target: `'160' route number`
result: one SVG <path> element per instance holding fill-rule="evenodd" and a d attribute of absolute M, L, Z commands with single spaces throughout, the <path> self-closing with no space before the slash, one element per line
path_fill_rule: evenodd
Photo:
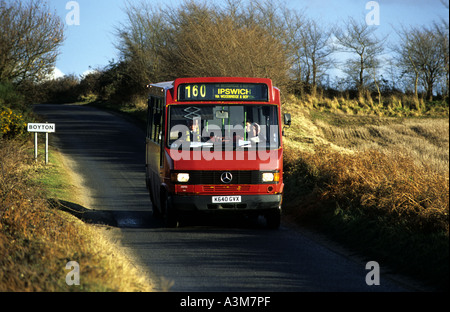
<path fill-rule="evenodd" d="M 186 98 L 188 99 L 192 98 L 190 97 L 196 98 L 200 95 L 201 98 L 205 98 L 206 96 L 206 86 L 204 85 L 199 85 L 201 86 L 195 85 L 188 85 L 185 87 L 186 93 L 187 91 Z M 191 96 L 191 92 L 192 90 L 192 94 Z"/>

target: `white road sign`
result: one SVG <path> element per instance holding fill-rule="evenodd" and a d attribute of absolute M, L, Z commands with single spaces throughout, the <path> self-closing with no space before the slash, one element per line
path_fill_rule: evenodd
<path fill-rule="evenodd" d="M 56 131 L 56 126 L 55 124 L 47 123 L 29 123 L 27 128 L 29 133 L 30 132 L 49 133 L 55 133 Z"/>

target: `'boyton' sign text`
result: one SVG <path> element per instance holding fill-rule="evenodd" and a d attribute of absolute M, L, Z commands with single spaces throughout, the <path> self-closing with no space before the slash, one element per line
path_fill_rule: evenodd
<path fill-rule="evenodd" d="M 56 132 L 56 128 L 55 124 L 47 123 L 28 123 L 27 128 L 28 132 L 33 133 L 34 133 L 35 139 L 35 159 L 37 162 L 38 154 L 38 133 L 45 133 L 46 140 L 45 145 L 45 163 L 48 164 L 48 141 L 49 133 L 54 133 Z"/>
<path fill-rule="evenodd" d="M 55 124 L 45 123 L 29 123 L 28 126 L 28 132 L 50 133 L 55 133 L 56 129 Z"/>

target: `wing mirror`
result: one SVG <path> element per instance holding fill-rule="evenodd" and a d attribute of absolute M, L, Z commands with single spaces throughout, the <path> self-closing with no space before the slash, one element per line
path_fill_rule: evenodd
<path fill-rule="evenodd" d="M 285 113 L 284 116 L 284 125 L 288 126 L 289 128 L 291 124 L 291 115 L 287 113 Z"/>

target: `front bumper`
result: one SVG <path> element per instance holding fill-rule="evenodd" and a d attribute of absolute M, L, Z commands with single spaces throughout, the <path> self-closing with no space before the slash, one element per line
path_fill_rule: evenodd
<path fill-rule="evenodd" d="M 276 209 L 281 209 L 282 194 L 269 195 L 241 195 L 241 203 L 213 203 L 212 201 L 213 195 L 173 195 L 172 200 L 173 208 L 179 212 L 208 212 L 212 213 L 229 211 L 246 213 L 250 212 L 253 213 L 269 211 Z"/>

